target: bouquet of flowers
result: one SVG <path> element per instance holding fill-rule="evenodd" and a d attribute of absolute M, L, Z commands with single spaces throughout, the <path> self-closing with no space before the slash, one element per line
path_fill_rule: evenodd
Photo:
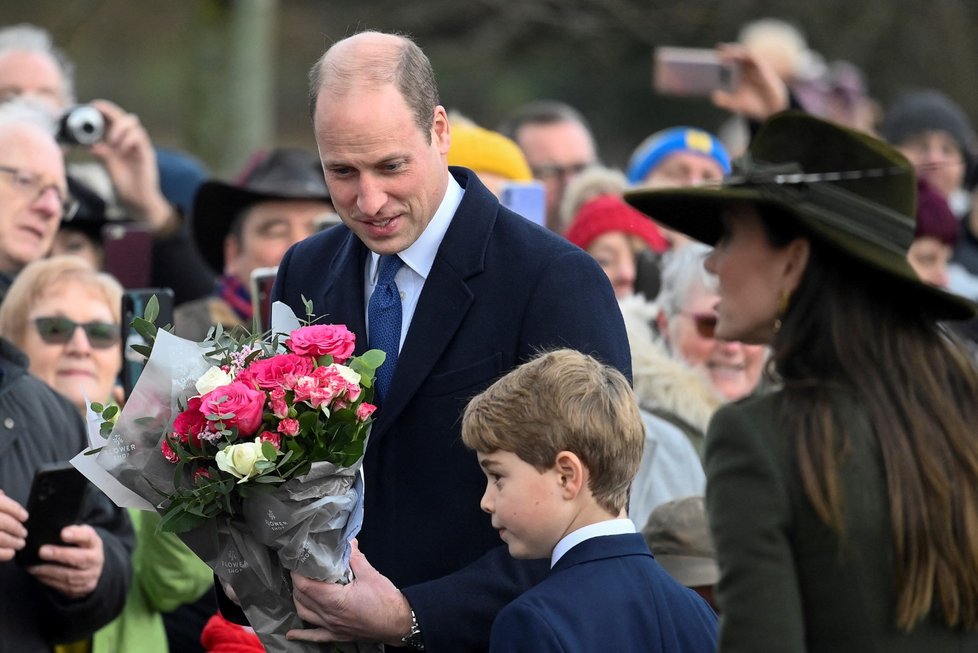
<path fill-rule="evenodd" d="M 311 324 L 312 306 L 306 303 L 307 321 L 303 327 L 286 306 L 276 303 L 271 332 L 255 335 L 241 329 L 213 329 L 206 341 L 194 344 L 153 326 L 155 304 L 150 301 L 145 318 L 137 318 L 132 325 L 149 343 L 141 350 L 149 359 L 123 410 L 92 404 L 108 443 L 97 452 L 96 462 L 127 488 L 152 503 L 162 516 L 161 529 L 175 533 L 233 589 L 267 651 L 321 651 L 320 646 L 285 640 L 287 630 L 304 627 L 294 611 L 289 571 L 332 582 L 349 582 L 350 543 L 362 524 L 362 481 L 359 471 L 375 407 L 370 402 L 374 374 L 386 356 L 376 349 L 354 357 L 355 336 L 342 325 Z M 380 651 L 380 645 L 340 645 L 341 651 Z"/>

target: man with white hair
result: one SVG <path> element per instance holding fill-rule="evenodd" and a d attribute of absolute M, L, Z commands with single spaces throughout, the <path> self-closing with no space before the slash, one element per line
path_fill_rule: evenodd
<path fill-rule="evenodd" d="M 189 157 L 154 147 L 149 135 L 136 115 L 107 100 L 99 99 L 88 103 L 101 114 L 105 123 L 105 136 L 86 147 L 103 165 L 69 164 L 69 180 L 74 190 L 80 184 L 98 193 L 111 209 L 117 204 L 119 209 L 112 217 L 125 218 L 149 228 L 153 235 L 151 285 L 173 287 L 178 303 L 210 294 L 214 278 L 193 245 L 183 219 L 189 213 L 194 193 L 207 176 L 202 166 Z M 47 108 L 53 118 L 58 118 L 76 103 L 74 87 L 74 66 L 64 53 L 54 45 L 48 31 L 34 25 L 22 24 L 0 28 L 0 102 L 19 97 L 33 98 Z"/>
<path fill-rule="evenodd" d="M 15 275 L 29 263 L 45 256 L 50 249 L 61 220 L 74 209 L 73 201 L 68 193 L 63 155 L 53 136 L 53 126 L 45 113 L 32 103 L 18 101 L 0 105 L 0 302 Z"/>

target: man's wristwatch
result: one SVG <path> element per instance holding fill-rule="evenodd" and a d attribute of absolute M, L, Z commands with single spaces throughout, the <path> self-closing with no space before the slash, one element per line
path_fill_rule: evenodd
<path fill-rule="evenodd" d="M 425 648 L 422 634 L 414 611 L 412 609 L 411 614 L 412 623 L 410 631 L 400 640 L 408 649 L 423 651 Z"/>

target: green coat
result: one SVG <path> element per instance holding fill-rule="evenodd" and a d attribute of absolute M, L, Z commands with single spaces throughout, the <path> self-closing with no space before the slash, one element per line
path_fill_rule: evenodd
<path fill-rule="evenodd" d="M 183 603 L 194 601 L 213 587 L 213 572 L 173 534 L 155 532 L 160 519 L 158 513 L 130 510 L 130 516 L 136 531 L 137 544 L 133 557 L 133 584 L 123 611 L 119 617 L 94 634 L 92 653 L 168 653 L 168 645 L 161 612 L 171 611 Z"/>
<path fill-rule="evenodd" d="M 792 434 L 779 427 L 777 416 L 785 397 L 780 393 L 751 398 L 720 409 L 711 422 L 706 441 L 707 504 L 721 575 L 716 594 L 721 614 L 720 653 L 817 652 L 833 653 L 978 652 L 978 633 L 952 630 L 929 618 L 907 635 L 894 627 L 895 603 L 894 555 L 890 528 L 889 509 L 880 449 L 865 412 L 854 403 L 851 393 L 838 392 L 834 398 L 851 443 L 851 452 L 841 471 L 845 519 L 845 538 L 843 542 L 817 517 L 804 492 L 795 459 Z"/>

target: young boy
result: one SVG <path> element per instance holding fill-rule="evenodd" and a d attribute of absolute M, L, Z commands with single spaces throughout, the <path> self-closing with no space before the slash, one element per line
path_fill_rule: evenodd
<path fill-rule="evenodd" d="M 462 437 L 465 444 L 475 450 L 489 482 L 481 504 L 513 556 L 520 559 L 551 558 L 552 575 L 505 607 L 495 619 L 491 633 L 491 652 L 578 652 L 713 653 L 716 649 L 716 615 L 699 596 L 677 583 L 657 563 L 625 512 L 629 485 L 638 468 L 644 440 L 643 424 L 629 384 L 620 372 L 573 350 L 557 350 L 543 355 L 511 371 L 470 402 L 463 416 Z"/>

